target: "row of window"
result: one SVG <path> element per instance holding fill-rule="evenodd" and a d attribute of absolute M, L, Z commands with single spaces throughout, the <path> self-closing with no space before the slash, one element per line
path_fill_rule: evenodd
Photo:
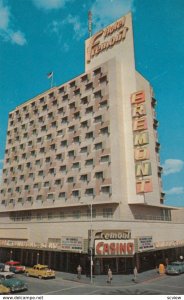
<path fill-rule="evenodd" d="M 43 111 L 48 109 L 46 102 L 48 103 L 49 98 L 50 100 L 50 106 L 55 106 L 59 104 L 57 100 L 60 100 L 55 98 L 56 94 L 53 92 L 45 96 L 40 98 L 38 102 L 38 100 L 32 102 L 25 106 L 24 105 L 22 109 L 17 109 L 14 114 L 12 113 L 9 115 L 10 119 L 11 119 L 15 116 L 16 117 L 16 121 L 20 122 L 21 120 L 21 114 L 24 113 L 24 118 L 28 119 L 30 117 L 29 114 L 29 109 L 31 109 L 31 112 L 38 113 L 38 109 L 37 102 L 40 110 L 40 105 L 44 104 L 41 106 Z M 65 86 L 58 89 L 58 94 L 60 95 L 64 94 L 61 98 L 62 102 L 63 102 L 67 101 L 76 96 L 81 96 L 82 92 L 83 94 L 86 89 L 86 91 L 90 90 L 94 88 L 95 84 L 93 81 L 86 83 L 83 82 L 85 81 L 81 81 L 85 84 L 83 84 L 79 86 L 78 87 L 74 85 L 76 87 L 73 89 L 70 84 L 70 90 L 68 91 Z M 101 84 L 105 82 L 107 83 L 107 77 L 106 75 L 99 78 L 98 84 Z M 94 91 L 94 97 L 95 99 L 103 95 L 99 95 L 100 91 L 96 91 L 95 93 Z M 13 120 L 11 120 L 9 125 L 14 125 L 14 124 Z M 71 106 L 73 109 L 72 105 Z"/>
<path fill-rule="evenodd" d="M 46 121 L 48 120 L 43 121 L 43 117 L 39 117 L 40 123 L 39 122 L 33 126 L 27 123 L 22 125 L 21 128 L 16 127 L 13 131 L 8 130 L 8 143 L 11 144 L 13 140 L 16 141 L 20 141 L 22 137 L 25 138 L 30 137 L 28 136 L 33 135 L 35 136 L 42 132 L 46 132 L 49 130 L 53 130 L 58 128 L 61 126 L 67 126 L 74 120 L 80 120 L 82 116 L 90 114 L 92 118 L 90 120 L 90 124 L 94 123 L 101 122 L 102 118 L 103 117 L 97 116 L 92 117 L 94 116 L 92 115 L 99 109 L 92 107 L 94 106 L 87 107 L 84 115 L 81 111 L 74 112 L 71 116 L 65 116 L 60 118 L 60 120 L 54 120 L 50 122 Z M 108 109 L 108 102 L 109 101 L 105 100 L 104 101 L 100 103 L 100 107 L 98 108 Z M 80 125 L 81 128 L 85 128 L 89 127 L 89 121 L 82 121 Z M 71 132 L 72 130 L 71 126 L 69 126 L 68 132 Z M 55 118 L 58 119 L 58 116 Z"/>
<path fill-rule="evenodd" d="M 39 212 L 35 214 L 31 214 L 30 212 L 20 213 L 14 213 L 10 215 L 10 219 L 14 221 L 20 221 L 20 220 L 24 221 L 38 219 L 36 220 L 41 220 L 46 218 L 49 219 L 64 219 L 71 218 L 78 219 L 86 217 L 89 219 L 91 218 L 91 213 L 90 209 L 85 210 L 87 211 L 82 211 L 78 209 L 76 209 L 71 212 L 68 212 L 60 211 L 59 214 L 56 214 L 52 212 L 48 212 L 48 214 L 43 214 Z M 109 207 L 105 208 L 101 211 L 97 211 L 96 208 L 93 207 L 92 213 L 92 217 L 93 219 L 98 218 L 113 218 L 113 209 Z"/>

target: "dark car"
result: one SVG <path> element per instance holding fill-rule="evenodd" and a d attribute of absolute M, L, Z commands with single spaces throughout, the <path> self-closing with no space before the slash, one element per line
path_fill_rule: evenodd
<path fill-rule="evenodd" d="M 10 289 L 11 292 L 15 292 L 20 291 L 27 290 L 27 284 L 22 280 L 16 278 L 14 273 L 10 272 L 0 272 L 0 284 L 1 284 L 6 287 Z"/>
<path fill-rule="evenodd" d="M 166 274 L 174 275 L 178 275 L 182 273 L 184 273 L 184 262 L 176 261 L 177 262 L 173 262 L 167 265 L 166 272 Z"/>
<path fill-rule="evenodd" d="M 5 264 L 0 262 L 0 272 L 3 272 L 5 269 Z"/>

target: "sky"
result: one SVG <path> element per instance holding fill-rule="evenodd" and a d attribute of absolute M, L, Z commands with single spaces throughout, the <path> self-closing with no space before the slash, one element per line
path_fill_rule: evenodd
<path fill-rule="evenodd" d="M 168 205 L 184 207 L 184 140 L 183 136 L 184 128 L 184 102 L 183 98 L 184 92 L 183 76 L 184 72 L 184 0 L 178 0 L 45 0 L 0 0 L 0 177 L 2 172 L 8 120 L 8 113 L 18 105 L 49 89 L 51 84 L 46 75 L 53 70 L 54 74 L 54 85 L 58 86 L 79 75 L 84 72 L 84 42 L 88 35 L 88 11 L 92 10 L 93 20 L 93 33 L 110 24 L 128 12 L 132 11 L 136 68 L 151 84 L 154 90 L 157 101 L 157 118 L 159 122 L 158 135 L 161 146 L 160 153 L 160 158 L 163 169 L 163 189 L 166 195 L 164 204 Z"/>

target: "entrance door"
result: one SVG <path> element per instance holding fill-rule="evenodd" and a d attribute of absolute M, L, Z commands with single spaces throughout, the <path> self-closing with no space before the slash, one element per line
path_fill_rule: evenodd
<path fill-rule="evenodd" d="M 103 258 L 102 268 L 102 272 L 105 274 L 107 274 L 108 270 L 109 267 L 112 271 L 112 273 L 117 273 L 117 269 L 116 258 Z"/>

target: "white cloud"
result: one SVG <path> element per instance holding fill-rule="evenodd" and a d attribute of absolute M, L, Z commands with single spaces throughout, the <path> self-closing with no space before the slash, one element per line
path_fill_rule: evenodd
<path fill-rule="evenodd" d="M 27 43 L 23 33 L 20 30 L 16 31 L 12 29 L 13 25 L 11 21 L 11 14 L 10 9 L 9 7 L 4 5 L 3 0 L 0 0 L 0 37 L 5 41 L 9 41 L 15 44 L 22 46 Z"/>
<path fill-rule="evenodd" d="M 96 0 L 92 6 L 91 11 L 92 11 L 93 27 L 94 31 L 93 33 L 99 30 L 113 22 L 118 18 L 119 18 L 130 11 L 134 11 L 134 0 L 106 0 L 104 3 L 104 0 Z"/>
<path fill-rule="evenodd" d="M 33 0 L 34 5 L 38 8 L 46 10 L 54 9 L 58 9 L 64 7 L 64 5 L 68 2 L 72 0 Z"/>
<path fill-rule="evenodd" d="M 23 45 L 26 43 L 26 40 L 23 33 L 19 31 L 15 31 L 17 32 L 13 32 L 11 35 L 11 39 L 12 43 L 15 43 L 22 46 Z"/>
<path fill-rule="evenodd" d="M 174 195 L 178 194 L 176 195 L 183 194 L 184 194 L 184 187 L 174 187 L 169 190 L 164 192 L 168 195 L 173 195 L 176 194 Z"/>
<path fill-rule="evenodd" d="M 73 16 L 70 14 L 69 14 L 66 19 L 62 21 L 62 25 L 69 24 L 73 26 L 74 34 L 74 38 L 78 40 L 82 37 L 87 33 L 87 28 L 86 24 L 84 24 L 81 22 L 79 17 L 77 16 Z"/>
<path fill-rule="evenodd" d="M 184 163 L 182 160 L 174 159 L 167 159 L 162 166 L 163 167 L 163 171 L 164 175 L 167 175 L 177 173 L 181 171 L 183 169 Z"/>

